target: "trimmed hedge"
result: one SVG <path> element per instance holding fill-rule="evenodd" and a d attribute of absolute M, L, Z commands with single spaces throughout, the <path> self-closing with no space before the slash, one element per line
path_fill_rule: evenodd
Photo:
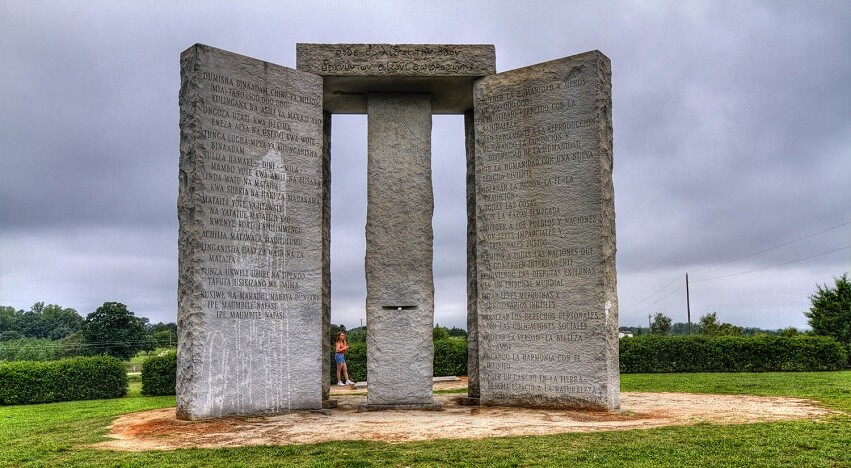
<path fill-rule="evenodd" d="M 721 372 L 821 371 L 844 369 L 848 361 L 846 352 L 841 345 L 832 338 L 820 336 L 801 336 L 789 337 L 762 335 L 758 336 L 663 336 L 646 335 L 620 339 L 620 372 L 625 373 Z"/>
<path fill-rule="evenodd" d="M 176 353 L 172 352 L 166 352 L 161 355 L 148 358 L 143 362 L 141 371 L 142 385 L 141 394 L 147 396 L 176 395 Z"/>
<path fill-rule="evenodd" d="M 453 376 L 467 375 L 467 344 L 466 337 L 449 337 L 434 342 L 434 376 Z M 365 343 L 355 343 L 350 345 L 349 351 L 345 354 L 350 380 L 357 381 L 367 381 L 367 367 L 366 354 L 367 348 Z M 330 380 L 332 384 L 336 383 L 336 366 L 333 351 L 329 356 L 330 364 Z M 399 359 L 407 359 L 404 355 Z"/>
<path fill-rule="evenodd" d="M 467 341 L 466 337 L 452 337 L 445 339 L 434 341 L 434 376 L 462 376 L 467 375 Z"/>
<path fill-rule="evenodd" d="M 0 363 L 0 404 L 5 405 L 29 404 L 80 400 L 86 400 L 123 397 L 127 392 L 128 380 L 124 366 L 119 359 L 104 356 L 73 358 L 46 362 L 24 361 Z"/>

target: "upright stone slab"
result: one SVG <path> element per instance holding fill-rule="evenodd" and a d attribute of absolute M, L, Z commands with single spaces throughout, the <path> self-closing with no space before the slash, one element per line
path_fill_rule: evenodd
<path fill-rule="evenodd" d="M 322 407 L 323 381 L 323 299 L 323 235 L 323 147 L 322 79 L 317 76 L 198 44 L 181 54 L 181 144 L 178 209 L 180 226 L 179 245 L 177 412 L 179 419 L 193 419 L 270 414 L 299 409 L 316 409 Z"/>
<path fill-rule="evenodd" d="M 434 207 L 431 174 L 431 103 L 429 94 L 370 95 L 368 99 L 368 197 L 366 235 L 367 337 L 369 390 L 366 404 L 360 407 L 366 410 L 392 408 L 438 408 L 432 397 L 434 288 L 432 264 L 433 248 L 432 216 Z"/>
<path fill-rule="evenodd" d="M 614 409 L 619 407 L 619 389 L 614 209 L 612 179 L 612 142 L 610 60 L 602 54 L 594 51 L 482 78 L 475 84 L 476 247 L 478 288 L 479 375 L 481 403 L 490 404 Z"/>

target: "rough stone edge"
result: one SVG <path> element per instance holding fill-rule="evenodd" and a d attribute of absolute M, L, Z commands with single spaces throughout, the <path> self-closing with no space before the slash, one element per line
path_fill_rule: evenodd
<path fill-rule="evenodd" d="M 478 400 L 480 393 L 479 383 L 478 328 L 478 315 L 477 258 L 476 245 L 477 241 L 476 214 L 475 153 L 475 133 L 474 110 L 471 109 L 464 113 L 466 162 L 467 231 L 467 332 L 468 354 L 467 366 L 468 382 L 468 397 Z"/>
<path fill-rule="evenodd" d="M 477 397 L 471 397 L 467 396 L 467 397 L 462 396 L 457 398 L 456 400 L 459 405 L 468 406 L 477 406 L 481 405 L 481 399 Z"/>
<path fill-rule="evenodd" d="M 296 69 L 322 76 L 388 76 L 407 77 L 411 76 L 434 77 L 448 76 L 459 77 L 478 77 L 490 75 L 496 73 L 495 58 L 495 46 L 491 44 L 403 44 L 381 43 L 296 43 Z M 432 74 L 425 75 L 419 74 L 394 73 L 381 75 L 349 73 L 341 74 L 324 73 L 309 65 L 310 60 L 305 56 L 319 54 L 322 49 L 330 46 L 341 47 L 385 46 L 390 47 L 419 47 L 423 46 L 442 47 L 454 47 L 477 48 L 481 51 L 480 58 L 476 58 L 476 62 L 485 64 L 482 70 L 471 74 L 452 74 L 448 75 Z"/>
<path fill-rule="evenodd" d="M 195 165 L 204 148 L 200 111 L 203 104 L 200 82 L 202 55 L 209 54 L 209 47 L 195 43 L 180 54 L 181 84 L 179 93 L 180 123 L 179 187 L 177 205 L 179 226 L 178 243 L 178 279 L 177 318 L 178 338 L 176 396 L 177 419 L 190 419 L 194 417 L 190 405 L 195 400 L 193 383 L 194 377 L 192 363 L 201 359 L 199 345 L 204 340 L 201 294 L 201 285 L 198 279 L 198 265 L 194 254 L 200 247 L 198 239 L 191 233 L 201 228 L 200 219 L 195 216 L 195 209 L 199 202 L 200 193 L 196 190 L 202 183 Z"/>
<path fill-rule="evenodd" d="M 603 252 L 603 284 L 604 302 L 611 305 L 605 326 L 607 333 L 606 380 L 608 384 L 606 395 L 606 410 L 615 410 L 620 408 L 620 374 L 619 370 L 618 309 L 616 259 L 617 244 L 613 178 L 613 140 L 611 63 L 609 58 L 599 51 L 595 50 L 587 53 L 594 57 L 596 64 L 594 71 L 599 85 L 597 89 L 595 107 L 599 124 L 597 131 L 600 171 L 601 207 L 603 211 L 601 227 L 601 236 Z"/>
<path fill-rule="evenodd" d="M 331 346 L 330 342 L 331 310 L 331 291 L 330 258 L 331 228 L 330 222 L 331 212 L 331 136 L 332 114 L 323 110 L 322 196 L 322 252 L 321 256 L 322 270 L 321 302 L 322 322 L 322 328 L 321 332 L 322 338 L 322 394 L 323 406 L 330 401 L 330 360 Z M 337 407 L 335 401 L 333 407 Z"/>
<path fill-rule="evenodd" d="M 338 400 L 332 399 L 324 399 L 322 402 L 322 409 L 333 409 L 338 407 Z"/>
<path fill-rule="evenodd" d="M 433 411 L 442 411 L 443 407 L 442 403 L 434 401 L 436 402 L 413 404 L 373 404 L 363 403 L 358 405 L 357 412 L 366 412 L 392 410 L 410 410 Z"/>

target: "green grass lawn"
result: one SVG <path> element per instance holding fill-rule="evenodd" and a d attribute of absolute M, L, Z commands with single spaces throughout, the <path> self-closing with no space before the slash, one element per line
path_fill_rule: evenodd
<path fill-rule="evenodd" d="M 341 442 L 291 446 L 270 446 L 229 449 L 194 449 L 163 452 L 128 453 L 88 449 L 80 446 L 102 440 L 111 421 L 122 414 L 174 405 L 174 397 L 139 397 L 138 383 L 133 383 L 128 397 L 120 399 L 22 406 L 0 407 L 0 466 L 261 466 L 552 466 L 766 466 L 802 466 L 851 467 L 851 414 L 838 415 L 815 421 L 768 423 L 726 426 L 710 424 L 642 430 L 544 436 L 505 437 L 476 440 L 442 440 L 396 444 L 377 442 Z M 851 413 L 851 371 L 817 373 L 711 374 L 638 374 L 622 376 L 622 390 L 769 395 L 812 398 L 833 409 Z"/>

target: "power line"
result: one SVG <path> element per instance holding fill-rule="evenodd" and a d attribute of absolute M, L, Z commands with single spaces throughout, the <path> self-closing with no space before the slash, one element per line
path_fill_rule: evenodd
<path fill-rule="evenodd" d="M 631 308 L 636 307 L 640 304 L 652 298 L 656 295 L 660 293 L 672 285 L 680 279 L 675 277 L 674 279 L 664 286 L 663 286 L 642 299 L 628 306 L 625 306 L 625 308 Z"/>
<path fill-rule="evenodd" d="M 764 270 L 786 265 L 818 257 L 851 248 L 851 245 L 821 253 L 790 261 L 770 266 L 747 271 L 714 277 L 697 280 L 692 280 L 691 283 L 702 282 L 719 279 L 742 275 Z"/>
<path fill-rule="evenodd" d="M 690 271 L 695 272 L 735 262 L 747 258 L 782 247 L 804 240 L 847 225 L 851 224 L 851 220 L 843 223 L 803 237 L 790 241 L 771 247 L 731 260 L 700 268 Z M 700 281 L 708 281 L 706 280 L 697 280 Z"/>
<path fill-rule="evenodd" d="M 832 230 L 851 224 L 851 221 L 845 222 L 796 239 L 730 260 L 691 270 L 692 273 L 739 261 L 759 254 L 773 250 L 804 240 L 811 238 Z M 665 290 L 679 280 L 679 278 L 675 278 L 657 291 L 651 293 L 640 300 L 626 307 L 631 308 L 637 307 Z M 759 269 L 752 271 L 698 280 L 691 280 L 692 283 L 712 280 L 740 274 L 745 274 L 761 270 Z M 671 292 L 655 302 L 639 310 L 645 310 L 657 304 L 672 294 Z M 782 264 L 764 268 L 763 269 L 771 268 L 816 257 L 813 256 Z M 815 256 L 823 255 L 834 252 L 830 251 Z"/>
<path fill-rule="evenodd" d="M 658 304 L 668 297 L 669 297 L 678 291 L 678 289 L 674 289 L 666 295 L 661 298 L 655 302 L 639 310 L 644 311 L 649 310 L 649 309 L 657 304 Z"/>

